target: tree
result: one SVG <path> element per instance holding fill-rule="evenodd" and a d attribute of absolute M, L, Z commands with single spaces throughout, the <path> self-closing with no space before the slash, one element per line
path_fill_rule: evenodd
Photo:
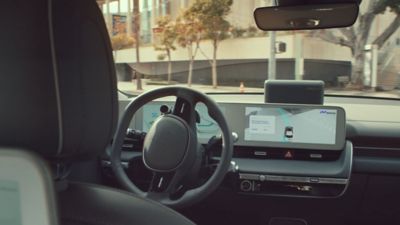
<path fill-rule="evenodd" d="M 161 32 L 158 37 L 159 39 L 158 43 L 154 46 L 155 50 L 166 52 L 159 57 L 161 59 L 167 57 L 168 61 L 168 76 L 167 80 L 168 84 L 171 83 L 172 77 L 172 67 L 171 52 L 175 50 L 176 50 L 176 48 L 174 44 L 177 38 L 177 35 L 175 23 L 169 16 L 162 16 L 164 17 L 160 17 L 157 21 L 157 26 L 161 31 Z"/>
<path fill-rule="evenodd" d="M 135 41 L 133 38 L 128 36 L 129 35 L 123 34 L 117 34 L 119 35 L 112 36 L 111 39 L 112 48 L 114 51 L 121 50 L 123 49 L 132 47 Z"/>
<path fill-rule="evenodd" d="M 189 87 L 192 85 L 193 71 L 194 61 L 200 47 L 200 42 L 202 38 L 202 32 L 204 29 L 202 24 L 196 16 L 195 14 L 188 10 L 186 10 L 177 18 L 176 27 L 177 33 L 178 35 L 177 40 L 179 45 L 184 48 L 187 48 L 189 61 L 188 78 L 187 82 Z"/>
<path fill-rule="evenodd" d="M 111 37 L 111 40 L 112 48 L 114 51 L 114 57 L 116 61 L 117 55 L 117 51 L 123 49 L 132 47 L 135 41 L 132 37 L 130 37 L 126 34 L 118 34 L 116 35 Z"/>
<path fill-rule="evenodd" d="M 231 30 L 231 34 L 233 38 L 241 38 L 246 34 L 247 30 L 243 28 L 239 27 L 232 27 Z"/>
<path fill-rule="evenodd" d="M 364 51 L 365 45 L 370 43 L 376 45 L 380 49 L 391 36 L 396 31 L 400 24 L 400 0 L 379 0 L 375 1 L 362 1 L 367 3 L 366 11 L 360 14 L 357 22 L 353 27 L 330 30 L 313 31 L 312 35 L 325 41 L 350 48 L 354 61 L 352 67 L 351 81 L 353 85 L 362 86 L 363 82 L 364 62 L 365 58 Z M 370 41 L 370 32 L 375 18 L 378 15 L 385 12 L 389 8 L 391 12 L 395 14 L 395 17 L 382 33 L 379 34 L 374 40 Z"/>
<path fill-rule="evenodd" d="M 233 0 L 197 0 L 188 8 L 189 12 L 199 19 L 199 21 L 203 24 L 204 28 L 205 39 L 211 40 L 213 48 L 213 57 L 210 62 L 212 69 L 212 84 L 213 88 L 217 88 L 218 84 L 217 80 L 217 53 L 220 42 L 225 39 L 229 37 L 228 32 L 230 28 L 230 23 L 226 19 L 226 17 L 230 12 L 231 7 L 233 3 Z"/>
<path fill-rule="evenodd" d="M 132 74 L 132 79 L 135 75 L 136 76 L 137 86 L 137 90 L 142 90 L 141 74 L 137 70 L 140 66 L 140 17 L 139 4 L 139 0 L 134 0 L 133 14 L 134 26 L 135 43 L 136 57 L 136 67 L 135 74 Z"/>

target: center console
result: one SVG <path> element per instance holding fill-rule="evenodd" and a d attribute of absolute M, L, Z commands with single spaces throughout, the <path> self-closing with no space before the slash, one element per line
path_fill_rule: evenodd
<path fill-rule="evenodd" d="M 232 168 L 227 179 L 232 188 L 241 194 L 250 195 L 266 195 L 323 198 L 338 197 L 344 193 L 349 183 L 351 174 L 353 150 L 352 143 L 345 140 L 346 123 L 344 110 L 339 107 L 316 105 L 282 104 L 266 104 L 220 103 L 219 105 L 236 137 L 232 162 Z M 155 101 L 145 106 L 137 114 L 132 125 L 135 129 L 146 131 L 160 114 L 160 106 L 172 107 L 173 101 Z M 199 115 L 197 126 L 199 139 L 202 144 L 206 145 L 211 138 L 219 134 L 219 127 L 208 114 L 205 106 L 200 103 L 196 109 Z M 220 146 L 216 145 L 212 150 L 213 158 L 217 160 Z"/>
<path fill-rule="evenodd" d="M 339 197 L 344 193 L 350 181 L 353 150 L 351 142 L 346 142 L 344 149 L 336 152 L 327 152 L 323 150 L 301 150 L 266 148 L 253 150 L 254 156 L 248 155 L 244 157 L 235 157 L 234 162 L 236 169 L 235 184 L 237 192 L 244 194 L 267 195 L 289 196 L 304 197 Z M 263 158 L 259 157 L 263 154 Z"/>
<path fill-rule="evenodd" d="M 237 132 L 238 138 L 234 151 L 233 167 L 231 179 L 238 193 L 250 195 L 263 195 L 309 197 L 317 198 L 338 197 L 344 193 L 349 183 L 352 165 L 353 148 L 351 142 L 345 141 L 345 134 L 346 126 L 344 109 L 338 107 L 315 105 L 271 104 L 244 104 L 237 105 L 227 104 L 222 107 L 230 109 L 227 116 L 237 118 L 229 120 L 233 131 Z"/>

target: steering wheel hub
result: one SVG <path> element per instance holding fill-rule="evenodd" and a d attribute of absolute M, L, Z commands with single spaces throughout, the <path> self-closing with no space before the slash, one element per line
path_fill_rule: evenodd
<path fill-rule="evenodd" d="M 185 121 L 176 116 L 170 115 L 165 115 L 156 120 L 151 127 L 146 136 L 143 147 L 143 156 L 144 164 L 151 170 L 159 172 L 170 172 L 175 170 L 182 164 L 186 157 L 189 148 L 190 138 L 190 129 Z"/>

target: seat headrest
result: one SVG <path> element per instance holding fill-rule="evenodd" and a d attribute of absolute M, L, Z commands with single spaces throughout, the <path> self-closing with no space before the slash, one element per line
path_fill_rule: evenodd
<path fill-rule="evenodd" d="M 17 147 L 31 149 L 45 157 L 58 160 L 68 160 L 92 157 L 102 152 L 110 142 L 115 129 L 118 115 L 116 77 L 109 38 L 102 14 L 94 0 L 19 0 L 15 1 L 5 1 L 0 9 L 1 16 L 0 25 L 4 31 L 0 43 L 0 146 Z"/>

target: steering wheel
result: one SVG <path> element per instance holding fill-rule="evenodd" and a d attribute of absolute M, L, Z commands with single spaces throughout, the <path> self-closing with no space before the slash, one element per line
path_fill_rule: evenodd
<path fill-rule="evenodd" d="M 113 171 L 121 185 L 128 190 L 140 196 L 154 200 L 173 208 L 181 208 L 195 203 L 203 199 L 217 188 L 223 180 L 230 166 L 233 149 L 232 135 L 225 118 L 214 100 L 204 94 L 189 88 L 179 87 L 166 87 L 146 92 L 138 96 L 127 106 L 123 115 L 119 122 L 112 146 L 111 157 L 111 163 Z M 177 96 L 172 113 L 163 114 L 154 121 L 144 140 L 142 158 L 145 166 L 153 172 L 153 178 L 147 193 L 140 190 L 128 177 L 121 164 L 121 149 L 131 120 L 136 112 L 144 105 L 156 99 L 170 96 Z M 193 168 L 201 162 L 201 148 L 197 138 L 196 115 L 195 107 L 198 102 L 202 102 L 207 107 L 210 117 L 214 119 L 221 129 L 223 142 L 221 155 L 219 163 L 211 177 L 205 183 L 198 187 L 185 191 L 183 195 L 174 198 L 174 193 L 178 193 L 182 186 L 186 178 L 193 176 Z"/>

